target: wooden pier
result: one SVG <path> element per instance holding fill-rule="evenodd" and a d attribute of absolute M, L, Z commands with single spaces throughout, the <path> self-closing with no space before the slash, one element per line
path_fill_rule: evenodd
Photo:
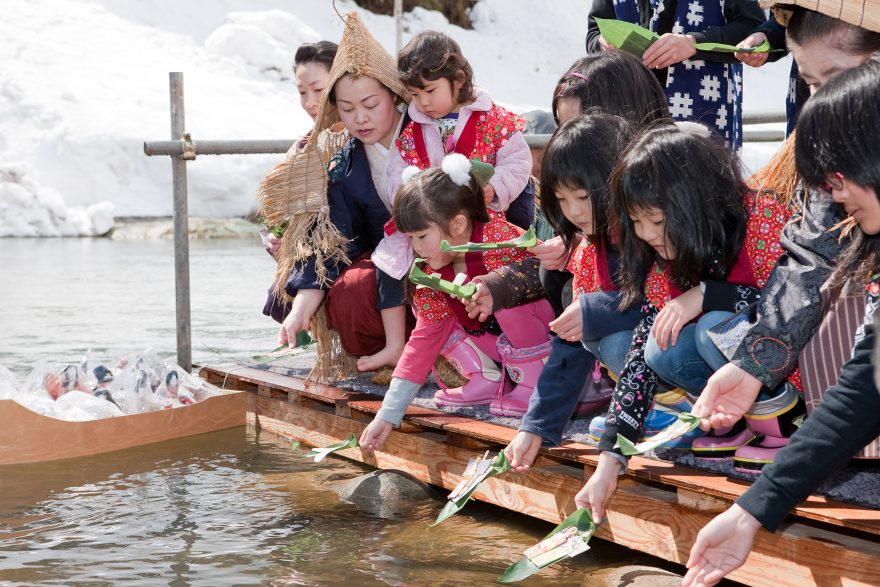
<path fill-rule="evenodd" d="M 880 512 L 815 496 L 799 506 L 775 535 L 760 530 L 750 557 L 730 578 L 748 585 L 780 587 L 880 585 Z M 750 485 L 746 482 L 657 460 L 635 457 L 607 507 L 606 520 L 597 530 L 596 537 L 683 565 L 699 530 L 718 513 L 726 509 Z M 304 384 L 303 380 L 249 367 L 234 366 L 204 368 L 201 374 L 213 383 L 248 392 L 248 424 L 315 446 L 327 446 L 354 433 L 358 437 L 382 404 L 379 397 L 329 386 Z M 403 470 L 429 484 L 448 489 L 454 488 L 469 459 L 504 447 L 517 433 L 513 429 L 429 409 L 410 407 L 403 424 L 392 432 L 382 451 L 369 456 L 357 448 L 340 451 L 338 455 L 379 468 Z M 475 493 L 474 498 L 556 524 L 575 509 L 574 496 L 597 466 L 598 453 L 594 447 L 568 442 L 562 447 L 542 451 L 529 475 L 507 474 L 487 480 Z"/>

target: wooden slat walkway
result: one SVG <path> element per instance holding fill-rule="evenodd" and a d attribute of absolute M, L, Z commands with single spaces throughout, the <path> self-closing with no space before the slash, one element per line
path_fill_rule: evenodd
<path fill-rule="evenodd" d="M 799 506 L 782 529 L 775 534 L 760 531 L 749 561 L 730 578 L 751 585 L 880 585 L 880 512 L 815 496 Z M 596 536 L 673 562 L 684 563 L 699 529 L 715 515 L 728 507 L 750 485 L 746 482 L 651 459 L 635 457 L 607 508 L 607 522 L 599 526 Z M 213 383 L 253 392 L 249 402 L 249 423 L 314 446 L 325 446 L 353 434 L 359 435 L 382 403 L 375 396 L 322 385 L 306 386 L 302 380 L 252 368 L 205 368 L 202 373 Z M 392 432 L 383 450 L 368 456 L 356 448 L 339 453 L 343 456 L 378 467 L 404 470 L 426 482 L 449 489 L 455 486 L 469 458 L 481 455 L 487 448 L 498 450 L 516 435 L 513 429 L 420 407 L 409 407 L 403 427 Z M 573 497 L 596 468 L 598 453 L 594 447 L 568 442 L 560 448 L 543 449 L 530 475 L 509 474 L 488 480 L 475 494 L 476 498 L 556 524 L 575 508 Z"/>

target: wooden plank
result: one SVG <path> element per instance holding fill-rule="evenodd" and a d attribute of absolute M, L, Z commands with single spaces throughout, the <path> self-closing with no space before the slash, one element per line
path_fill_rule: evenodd
<path fill-rule="evenodd" d="M 731 575 L 732 579 L 751 585 L 783 586 L 880 584 L 880 546 L 875 542 L 793 522 L 774 535 L 760 530 L 754 549 L 745 566 Z M 624 480 L 608 504 L 607 521 L 598 528 L 597 536 L 649 554 L 680 563 L 685 561 L 698 531 L 713 517 L 714 513 L 680 498 L 676 492 L 645 485 L 636 477 Z M 573 499 L 583 482 L 584 471 L 573 465 L 556 465 L 552 467 L 537 467 L 527 476 L 510 474 L 487 480 L 475 494 L 475 498 L 555 523 L 574 509 Z M 455 485 L 468 459 L 481 453 L 444 444 L 439 437 L 431 438 L 426 435 L 408 435 L 393 431 L 382 451 L 367 456 L 359 448 L 340 451 L 342 456 L 383 468 L 401 469 L 428 483 L 449 489 Z M 360 434 L 365 424 L 329 414 L 296 409 L 285 402 L 251 395 L 253 412 L 248 416 L 268 430 L 317 446 L 325 446 L 346 437 L 350 433 Z"/>
<path fill-rule="evenodd" d="M 225 378 L 228 387 L 231 382 L 239 381 L 256 385 L 266 385 L 280 391 L 297 392 L 304 396 L 320 401 L 331 403 L 359 400 L 375 396 L 316 383 L 311 383 L 307 385 L 303 379 L 254 368 L 241 366 L 223 367 L 202 367 L 202 373 L 208 374 L 215 380 L 219 377 L 222 382 Z"/>
<path fill-rule="evenodd" d="M 631 460 L 628 475 L 685 490 L 693 494 L 700 494 L 732 503 L 750 486 L 749 482 L 722 476 L 658 460 L 636 457 Z M 517 432 L 513 429 L 485 422 L 476 421 L 466 417 L 450 415 L 440 411 L 410 406 L 413 416 L 406 419 L 422 428 L 440 429 L 457 434 L 453 441 L 463 445 L 468 443 L 461 436 L 471 436 L 486 443 L 506 445 Z M 880 511 L 840 502 L 817 496 L 812 496 L 794 510 L 792 515 L 880 536 Z M 554 459 L 570 459 L 595 469 L 598 456 L 597 448 L 587 445 L 567 442 L 561 447 L 541 450 L 541 455 Z M 369 401 L 353 400 L 354 410 L 376 411 L 381 402 L 375 400 Z M 254 369 L 246 374 L 257 382 L 259 376 L 274 374 Z M 230 375 L 231 379 L 237 378 L 239 371 L 237 367 Z M 280 376 L 289 382 L 293 378 Z M 473 446 L 486 446 L 476 442 Z"/>

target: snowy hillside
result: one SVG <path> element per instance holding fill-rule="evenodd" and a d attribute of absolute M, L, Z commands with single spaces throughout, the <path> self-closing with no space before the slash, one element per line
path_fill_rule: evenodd
<path fill-rule="evenodd" d="M 324 38 L 338 41 L 342 27 L 328 0 L 31 0 L 6 3 L 0 33 L 0 72 L 0 236 L 85 235 L 104 233 L 116 216 L 157 216 L 171 213 L 171 182 L 169 158 L 143 156 L 143 141 L 169 139 L 168 71 L 185 72 L 186 128 L 195 139 L 295 138 L 311 125 L 299 106 L 289 71 L 294 50 L 299 44 Z M 472 11 L 473 31 L 451 26 L 440 13 L 417 9 L 405 17 L 405 39 L 422 29 L 442 30 L 457 39 L 473 65 L 478 83 L 489 89 L 497 100 L 517 111 L 548 107 L 553 85 L 565 68 L 582 53 L 588 0 L 559 0 L 538 4 L 524 0 L 481 0 Z M 252 205 L 255 185 L 280 156 L 201 157 L 188 165 L 191 215 L 227 217 L 245 214 Z M 770 69 L 746 73 L 746 110 L 780 110 L 786 86 L 787 64 L 781 63 Z M 392 18 L 363 12 L 366 25 L 389 50 L 394 52 L 394 26 Z M 351 1 L 336 2 L 342 11 L 355 8 Z M 748 162 L 764 156 L 747 152 Z"/>

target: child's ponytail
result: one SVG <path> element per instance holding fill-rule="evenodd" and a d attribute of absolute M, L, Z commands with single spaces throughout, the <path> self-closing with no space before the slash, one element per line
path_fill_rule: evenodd
<path fill-rule="evenodd" d="M 464 214 L 473 222 L 487 223 L 490 219 L 483 195 L 483 185 L 476 175 L 469 160 L 461 154 L 453 153 L 445 157 L 441 167 L 435 167 L 422 171 L 412 167 L 404 170 L 404 182 L 397 190 L 392 212 L 393 219 L 398 230 L 409 233 L 427 229 L 431 224 L 435 224 L 446 232 L 454 216 Z"/>

